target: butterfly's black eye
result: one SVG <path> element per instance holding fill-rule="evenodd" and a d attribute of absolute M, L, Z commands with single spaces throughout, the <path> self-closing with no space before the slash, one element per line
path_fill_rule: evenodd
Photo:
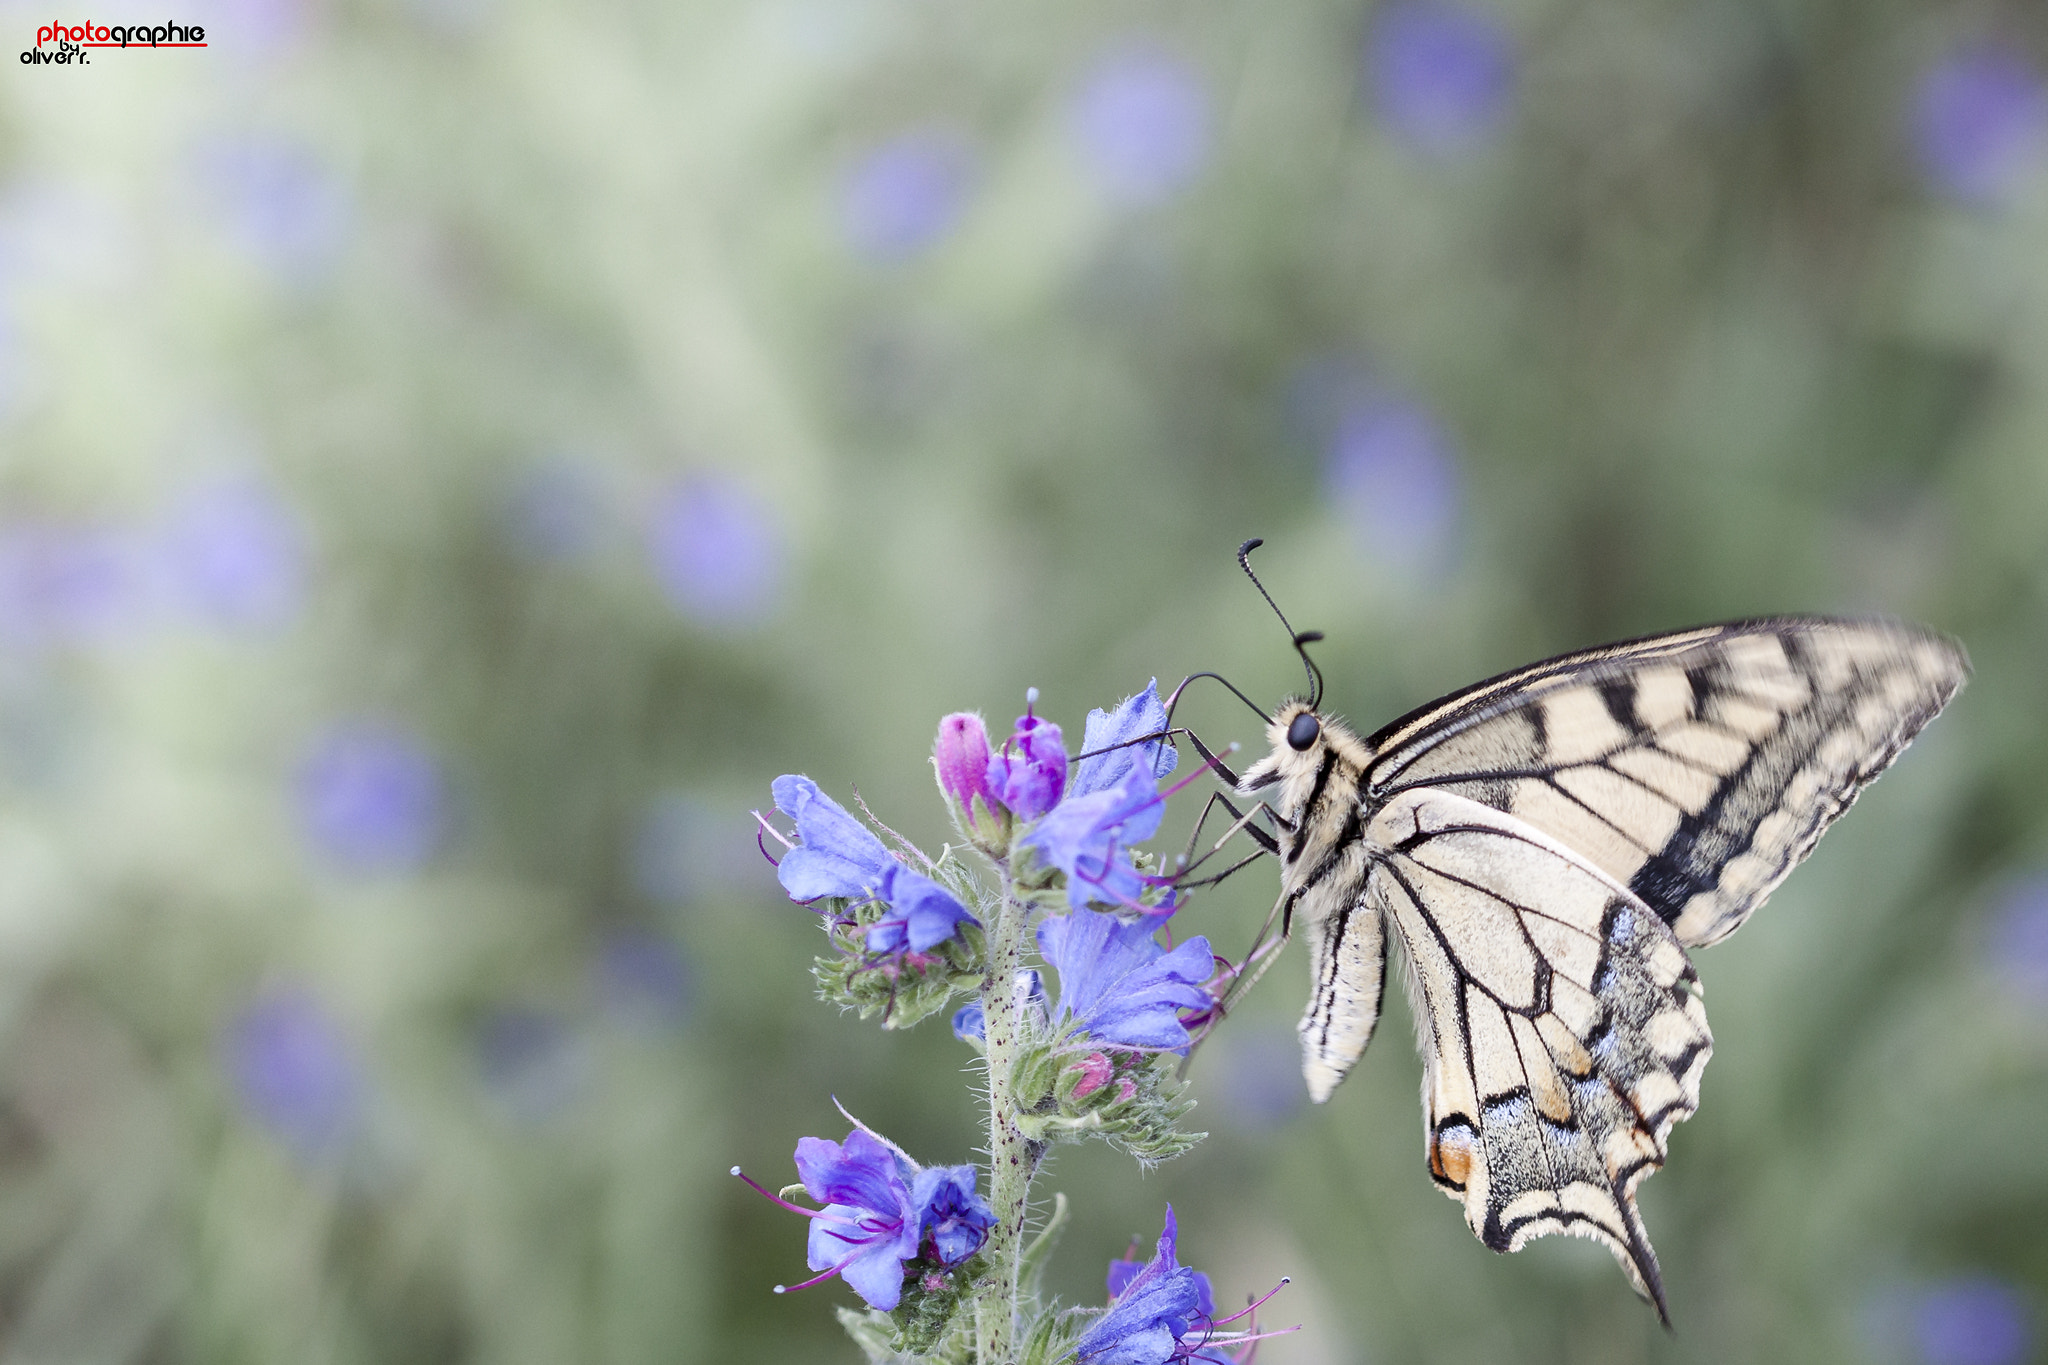
<path fill-rule="evenodd" d="M 1320 727 L 1318 718 L 1314 713 L 1305 711 L 1296 717 L 1289 727 L 1287 738 L 1290 747 L 1297 751 L 1305 751 L 1314 745 L 1318 737 Z"/>

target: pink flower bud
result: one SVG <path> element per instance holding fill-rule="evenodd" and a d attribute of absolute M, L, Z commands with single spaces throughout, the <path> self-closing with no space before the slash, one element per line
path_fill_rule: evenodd
<path fill-rule="evenodd" d="M 990 760 L 990 749 L 984 722 L 978 714 L 962 712 L 946 716 L 940 723 L 934 754 L 939 784 L 946 795 L 959 804 L 970 824 L 974 823 L 974 798 L 978 796 L 991 813 L 1001 809 L 988 785 L 987 772 Z"/>
<path fill-rule="evenodd" d="M 1077 1099 L 1082 1098 L 1103 1086 L 1110 1078 L 1113 1072 L 1112 1064 L 1105 1055 L 1099 1052 L 1092 1052 L 1079 1063 L 1067 1069 L 1081 1072 L 1081 1078 L 1074 1088 L 1073 1096 Z"/>

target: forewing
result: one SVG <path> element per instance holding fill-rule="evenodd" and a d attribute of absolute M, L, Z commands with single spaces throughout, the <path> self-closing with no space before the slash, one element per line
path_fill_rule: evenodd
<path fill-rule="evenodd" d="M 1401 794 L 1375 815 L 1368 832 L 1375 851 L 1366 893 L 1397 930 L 1406 953 L 1423 1060 L 1427 1162 L 1433 1180 L 1464 1206 L 1467 1223 L 1489 1248 L 1514 1252 L 1533 1237 L 1562 1232 L 1595 1238 L 1609 1246 L 1639 1292 L 1665 1311 L 1659 1269 L 1635 1203 L 1636 1184 L 1664 1162 L 1669 1129 L 1694 1111 L 1711 1040 L 1691 963 L 1670 928 L 1620 881 L 1526 822 L 1453 793 L 1420 789 Z"/>
<path fill-rule="evenodd" d="M 1692 946 L 1710 944 L 1731 933 L 1810 850 L 1824 829 L 1948 701 L 1968 674 L 1963 650 L 1945 637 L 1892 622 L 1780 618 L 1701 628 L 1567 655 L 1476 685 L 1403 718 L 1368 740 L 1374 755 L 1365 775 L 1368 801 L 1384 801 L 1422 785 L 1453 791 L 1544 830 L 1627 887 Z"/>

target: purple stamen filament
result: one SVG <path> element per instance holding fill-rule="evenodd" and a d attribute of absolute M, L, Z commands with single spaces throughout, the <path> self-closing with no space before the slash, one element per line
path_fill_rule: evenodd
<path fill-rule="evenodd" d="M 786 1209 L 808 1217 L 823 1217 L 825 1211 L 806 1209 L 782 1198 L 778 1195 L 769 1191 L 744 1173 L 740 1166 L 733 1166 L 729 1173 L 737 1177 L 764 1197 Z"/>
<path fill-rule="evenodd" d="M 1283 1277 L 1276 1285 L 1263 1296 L 1246 1308 L 1226 1318 L 1214 1322 L 1212 1326 L 1221 1327 L 1253 1313 L 1276 1295 L 1283 1288 L 1291 1282 L 1291 1277 Z"/>

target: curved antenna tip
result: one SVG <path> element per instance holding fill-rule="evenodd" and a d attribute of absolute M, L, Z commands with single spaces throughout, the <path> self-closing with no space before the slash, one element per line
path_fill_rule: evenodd
<path fill-rule="evenodd" d="M 1240 558 L 1247 556 L 1251 551 L 1264 545 L 1263 538 L 1249 538 L 1241 544 L 1237 553 Z"/>
<path fill-rule="evenodd" d="M 1325 640 L 1325 634 L 1320 631 L 1305 631 L 1297 634 L 1294 638 L 1294 642 L 1297 647 L 1308 644 L 1319 642 Z"/>

